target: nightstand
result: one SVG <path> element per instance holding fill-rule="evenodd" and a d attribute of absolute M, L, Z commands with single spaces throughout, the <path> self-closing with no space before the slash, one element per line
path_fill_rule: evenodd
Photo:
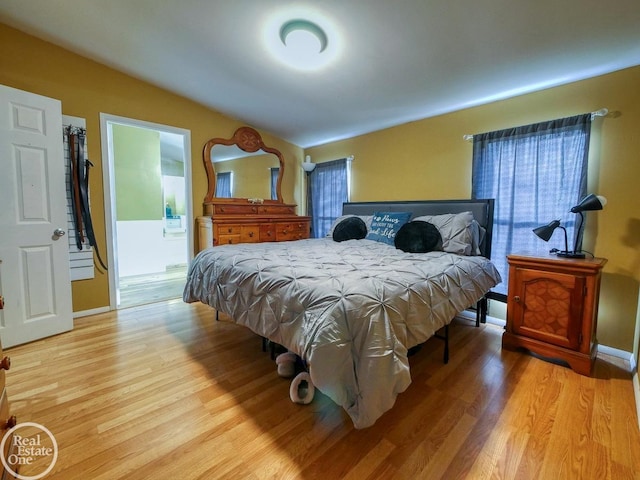
<path fill-rule="evenodd" d="M 521 255 L 508 255 L 509 276 L 506 329 L 502 338 L 502 346 L 506 349 L 524 348 L 543 357 L 564 360 L 576 372 L 587 376 L 591 375 L 597 352 L 596 331 L 601 272 L 607 260 L 602 258 L 578 259 Z"/>

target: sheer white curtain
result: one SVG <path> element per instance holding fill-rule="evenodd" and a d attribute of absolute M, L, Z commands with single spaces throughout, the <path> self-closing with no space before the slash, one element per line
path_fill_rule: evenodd
<path fill-rule="evenodd" d="M 474 135 L 472 185 L 472 197 L 477 198 L 495 198 L 495 209 L 491 257 L 502 276 L 503 282 L 492 290 L 499 294 L 506 294 L 508 282 L 508 267 L 506 255 L 511 253 L 526 252 L 543 255 L 548 253 L 551 248 L 565 249 L 563 232 L 558 229 L 548 244 L 532 233 L 533 228 L 547 224 L 557 218 L 567 230 L 570 250 L 573 245 L 576 223 L 575 215 L 569 211 L 586 194 L 587 166 L 591 120 L 591 113 L 521 127 Z"/>
<path fill-rule="evenodd" d="M 277 167 L 272 167 L 274 168 L 270 168 L 270 173 L 271 199 L 273 200 L 277 200 L 277 182 L 279 174 L 280 169 Z"/>
<path fill-rule="evenodd" d="M 318 238 L 326 236 L 334 220 L 342 214 L 342 204 L 348 201 L 348 174 L 349 160 L 345 158 L 328 162 L 318 163 L 309 177 L 310 186 L 309 209 L 309 214 L 312 218 L 312 237 Z"/>
<path fill-rule="evenodd" d="M 222 198 L 228 198 L 232 197 L 232 172 L 223 172 L 216 174 L 216 185 L 215 196 Z"/>

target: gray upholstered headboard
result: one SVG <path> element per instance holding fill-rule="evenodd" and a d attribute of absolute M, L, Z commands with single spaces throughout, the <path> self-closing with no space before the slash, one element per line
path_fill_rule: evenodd
<path fill-rule="evenodd" d="M 493 223 L 494 199 L 465 199 L 463 200 L 446 200 L 412 201 L 366 202 L 348 202 L 343 204 L 343 214 L 364 215 L 371 215 L 378 211 L 401 212 L 412 212 L 412 218 L 424 215 L 437 215 L 449 213 L 472 212 L 476 220 L 486 231 L 485 237 L 480 247 L 483 256 L 490 258 Z"/>

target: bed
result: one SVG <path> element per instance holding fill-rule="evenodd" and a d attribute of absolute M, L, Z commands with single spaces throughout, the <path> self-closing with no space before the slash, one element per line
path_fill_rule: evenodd
<path fill-rule="evenodd" d="M 345 409 L 357 429 L 371 426 L 386 411 L 392 407 L 398 394 L 411 384 L 408 356 L 409 349 L 423 343 L 449 324 L 457 314 L 477 304 L 480 318 L 486 313 L 483 302 L 491 288 L 500 282 L 500 275 L 489 259 L 492 232 L 493 200 L 441 200 L 435 201 L 344 203 L 342 216 L 334 224 L 334 229 L 345 218 L 356 217 L 368 223 L 375 213 L 411 212 L 411 221 L 421 220 L 436 224 L 442 219 L 471 219 L 474 235 L 468 236 L 469 250 L 465 254 L 455 253 L 461 246 L 447 237 L 443 227 L 442 243 L 438 247 L 449 251 L 436 250 L 423 253 L 405 252 L 388 243 L 367 238 L 336 241 L 331 237 L 275 243 L 243 244 L 217 246 L 201 251 L 191 264 L 183 297 L 185 302 L 201 302 L 227 314 L 236 322 L 296 354 L 307 364 L 312 385 Z"/>

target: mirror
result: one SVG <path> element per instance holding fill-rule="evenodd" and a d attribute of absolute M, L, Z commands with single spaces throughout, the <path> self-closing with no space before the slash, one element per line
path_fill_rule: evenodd
<path fill-rule="evenodd" d="M 231 139 L 213 138 L 206 142 L 203 152 L 203 160 L 207 174 L 208 190 L 204 202 L 210 202 L 217 198 L 229 198 L 224 192 L 215 193 L 223 184 L 218 185 L 218 177 L 230 173 L 232 181 L 231 195 L 235 198 L 253 198 L 282 203 L 281 184 L 284 171 L 284 160 L 280 151 L 264 144 L 258 132 L 250 127 L 241 127 L 236 131 Z M 271 200 L 272 168 L 279 168 L 275 188 L 276 200 Z"/>

